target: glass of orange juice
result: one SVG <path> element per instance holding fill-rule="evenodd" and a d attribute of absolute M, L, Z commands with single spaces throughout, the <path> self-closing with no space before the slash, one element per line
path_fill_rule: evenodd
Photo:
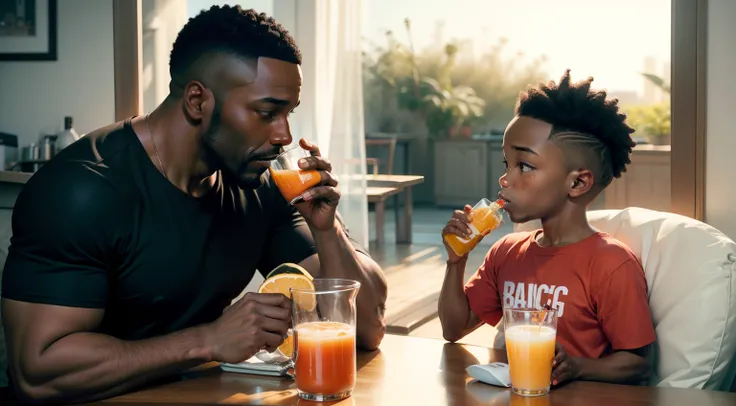
<path fill-rule="evenodd" d="M 269 169 L 272 179 L 286 200 L 292 205 L 298 197 L 308 189 L 320 183 L 321 177 L 317 170 L 303 170 L 299 168 L 298 161 L 303 158 L 311 156 L 310 152 L 300 147 L 296 147 L 285 151 L 271 162 Z"/>
<path fill-rule="evenodd" d="M 347 279 L 314 278 L 314 290 L 300 289 L 291 289 L 293 308 L 292 314 L 294 339 L 293 370 L 297 391 L 302 399 L 314 401 L 332 401 L 350 397 L 355 386 L 357 370 L 356 357 L 356 299 L 360 286 L 359 282 Z"/>
<path fill-rule="evenodd" d="M 469 226 L 472 232 L 470 236 L 465 238 L 452 234 L 445 235 L 444 238 L 450 247 L 457 255 L 462 257 L 468 253 L 479 243 L 482 238 L 501 224 L 503 220 L 502 211 L 504 204 L 503 200 L 498 200 L 493 202 L 485 198 L 477 203 L 473 208 L 469 216 L 470 220 Z"/>
<path fill-rule="evenodd" d="M 504 321 L 505 339 L 512 389 L 514 393 L 524 396 L 539 396 L 547 394 L 550 390 L 552 363 L 555 353 L 555 346 L 557 326 L 557 309 L 507 308 L 504 311 Z"/>

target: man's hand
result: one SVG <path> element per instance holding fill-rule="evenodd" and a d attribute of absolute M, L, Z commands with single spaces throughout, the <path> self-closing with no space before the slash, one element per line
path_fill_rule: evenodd
<path fill-rule="evenodd" d="M 282 294 L 261 294 L 249 292 L 242 299 L 228 307 L 216 321 L 207 326 L 206 341 L 213 361 L 232 363 L 239 363 L 249 358 L 265 347 L 270 352 L 279 346 L 283 341 L 291 322 L 291 301 Z"/>
<path fill-rule="evenodd" d="M 321 181 L 319 185 L 309 189 L 301 195 L 298 201 L 294 205 L 299 212 L 313 229 L 320 231 L 330 230 L 334 227 L 336 210 L 340 197 L 340 192 L 336 187 L 338 183 L 337 179 L 330 173 L 332 169 L 331 163 L 325 158 L 321 157 L 319 147 L 301 138 L 299 143 L 302 148 L 309 151 L 312 156 L 307 158 L 302 158 L 299 162 L 300 169 L 305 170 L 315 170 L 319 171 Z"/>
<path fill-rule="evenodd" d="M 553 367 L 551 380 L 552 385 L 555 386 L 563 383 L 567 381 L 576 380 L 580 372 L 580 366 L 575 358 L 568 355 L 563 347 L 559 343 L 555 343 L 555 350 L 556 353 L 553 359 Z"/>

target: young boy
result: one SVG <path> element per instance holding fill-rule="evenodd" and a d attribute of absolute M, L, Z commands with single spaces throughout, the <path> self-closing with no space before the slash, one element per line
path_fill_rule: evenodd
<path fill-rule="evenodd" d="M 608 235 L 591 228 L 586 217 L 586 208 L 597 195 L 626 169 L 634 143 L 629 135 L 635 131 L 625 123 L 625 115 L 619 112 L 617 100 L 606 99 L 606 92 L 591 90 L 592 78 L 572 84 L 568 69 L 559 82 L 527 89 L 520 95 L 515 116 L 506 129 L 503 144 L 506 172 L 499 180 L 506 211 L 515 224 L 540 218 L 542 230 L 507 235 L 492 246 L 481 266 L 463 287 L 463 279 L 468 255 L 459 258 L 448 246 L 448 263 L 439 303 L 439 314 L 445 339 L 454 343 L 485 323 L 496 326 L 503 315 L 503 309 L 517 307 L 538 308 L 548 305 L 558 310 L 557 346 L 552 377 L 552 385 L 576 379 L 635 384 L 646 383 L 650 369 L 648 359 L 649 347 L 656 339 L 647 299 L 647 287 L 641 264 L 627 246 Z M 468 218 L 470 205 L 462 211 L 456 211 L 443 230 L 443 234 L 469 235 Z"/>

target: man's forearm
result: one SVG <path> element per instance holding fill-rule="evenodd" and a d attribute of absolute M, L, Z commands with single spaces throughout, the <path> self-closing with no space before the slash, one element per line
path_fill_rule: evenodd
<path fill-rule="evenodd" d="M 368 257 L 357 252 L 344 232 L 337 220 L 334 229 L 327 231 L 312 231 L 316 243 L 320 264 L 320 272 L 318 276 L 330 278 L 344 278 L 356 280 L 362 284 L 357 299 L 357 336 L 358 344 L 363 348 L 370 350 L 377 348 L 381 341 L 385 332 L 384 316 L 387 293 L 387 284 L 381 269 Z"/>
<path fill-rule="evenodd" d="M 14 379 L 19 387 L 21 395 L 34 403 L 91 401 L 117 395 L 156 379 L 207 362 L 210 356 L 205 346 L 204 334 L 200 328 L 192 328 L 164 336 L 138 341 L 122 341 L 106 335 L 94 333 L 75 333 L 59 339 L 32 361 L 15 369 L 19 375 Z"/>
<path fill-rule="evenodd" d="M 651 366 L 646 358 L 628 351 L 618 351 L 606 357 L 598 359 L 594 359 L 581 357 L 575 357 L 579 367 L 578 379 L 592 381 L 635 385 L 644 384 L 648 381 L 651 371 Z"/>
<path fill-rule="evenodd" d="M 447 341 L 454 342 L 462 338 L 467 334 L 466 330 L 469 323 L 470 313 L 470 307 L 466 296 L 463 290 L 464 274 L 467 260 L 463 259 L 455 263 L 448 262 L 444 281 L 441 290 L 438 306 L 438 315 L 442 326 L 443 336 Z"/>

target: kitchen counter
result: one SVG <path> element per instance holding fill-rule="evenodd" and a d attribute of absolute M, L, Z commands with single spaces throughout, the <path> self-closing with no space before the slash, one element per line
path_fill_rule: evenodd
<path fill-rule="evenodd" d="M 34 174 L 29 172 L 9 171 L 0 171 L 0 183 L 6 183 L 25 184 L 30 178 Z"/>

